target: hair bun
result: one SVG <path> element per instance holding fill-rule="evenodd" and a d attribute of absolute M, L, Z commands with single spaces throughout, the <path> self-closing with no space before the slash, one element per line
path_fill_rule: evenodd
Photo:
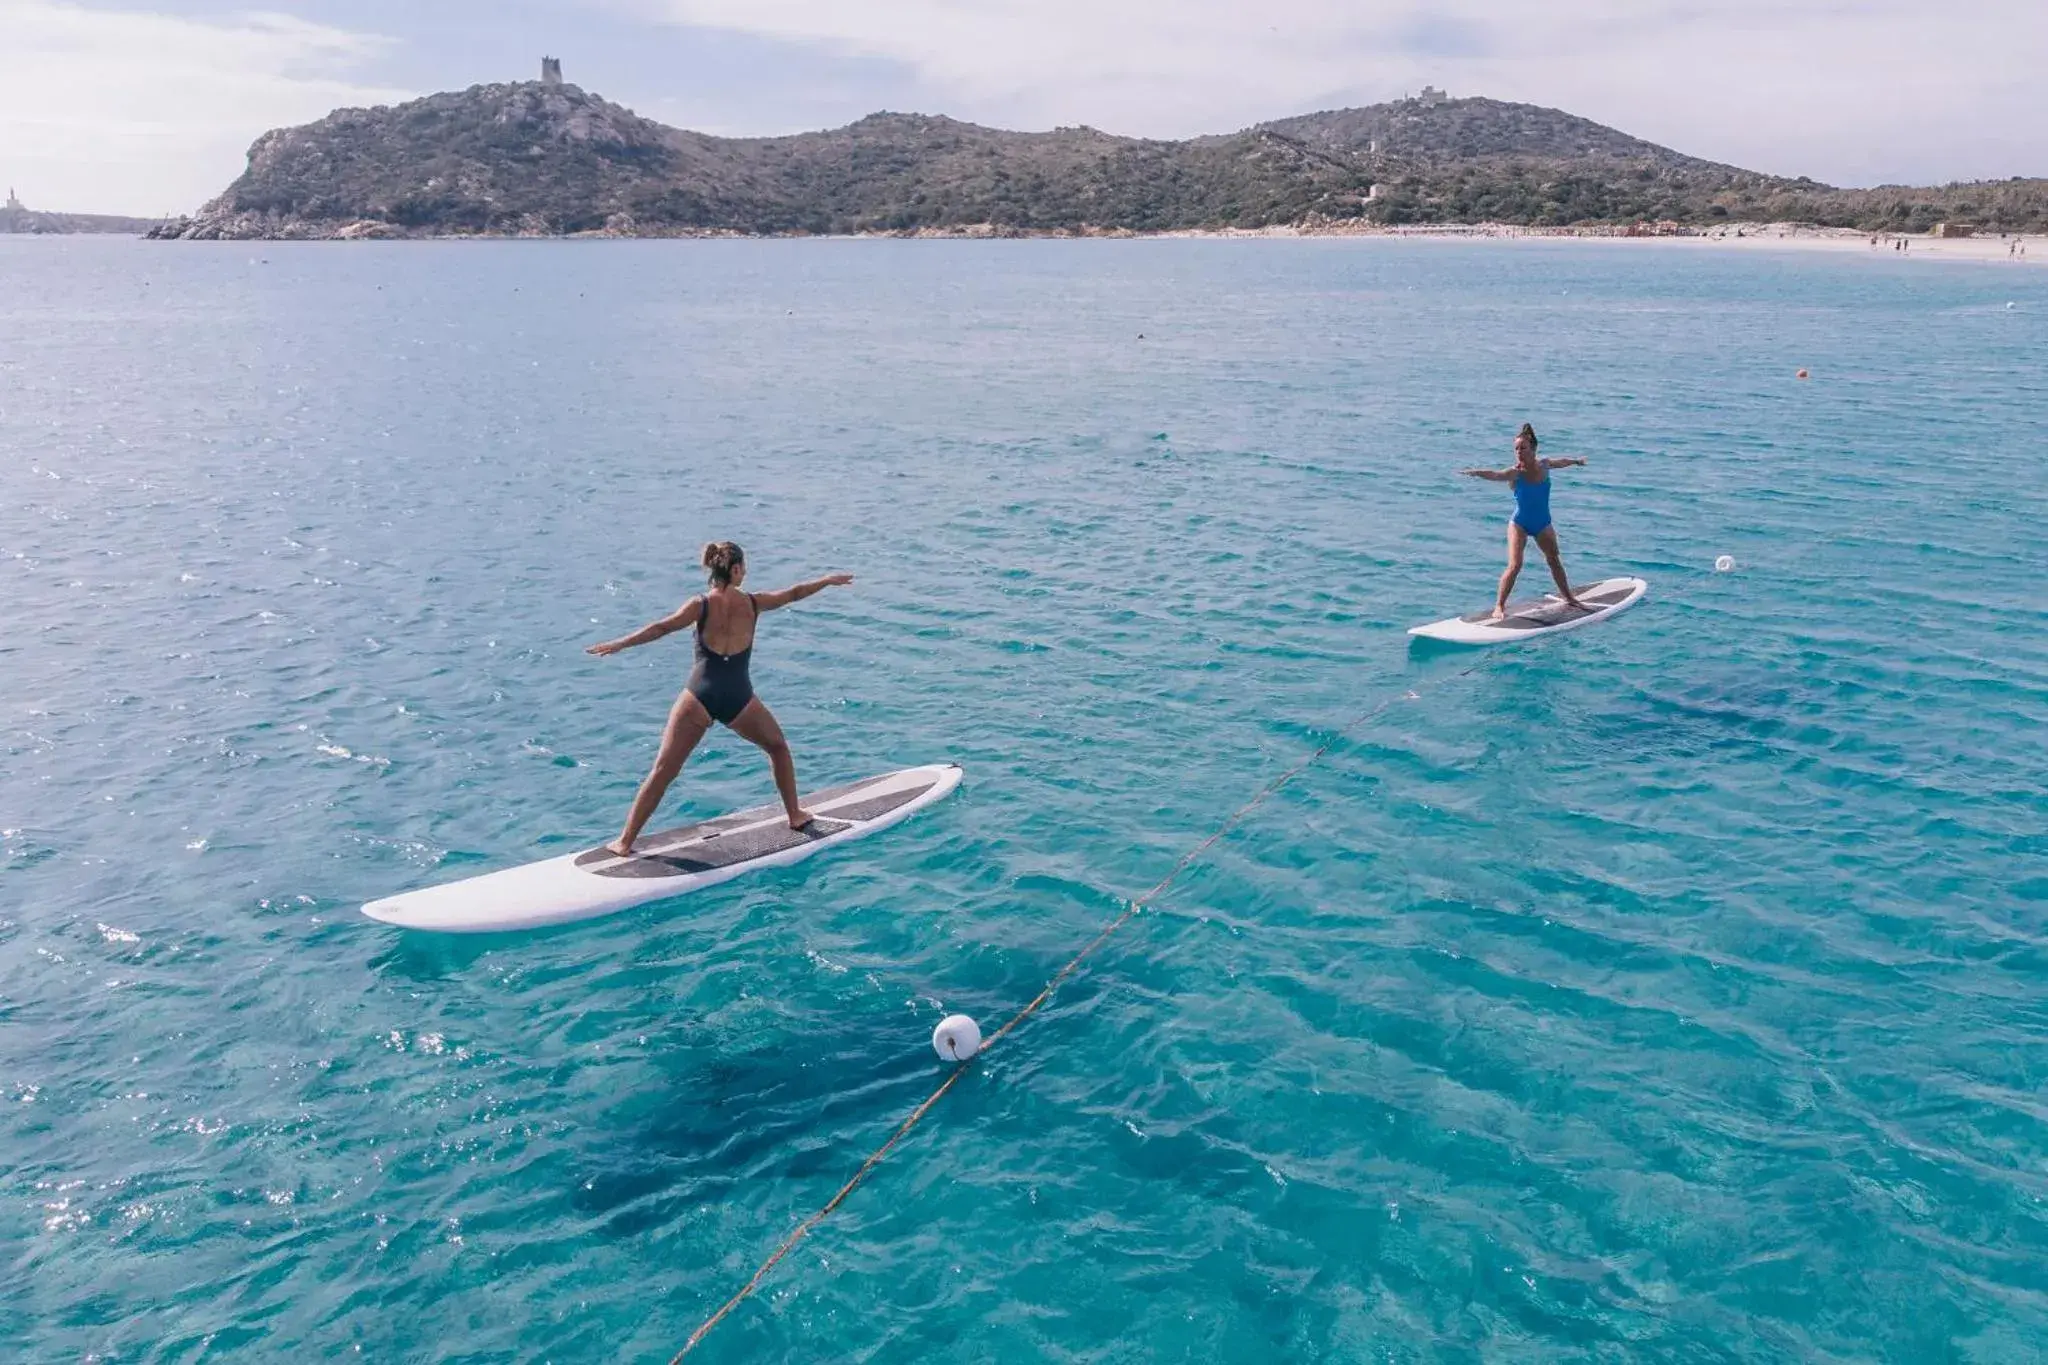
<path fill-rule="evenodd" d="M 1532 424 L 1525 422 L 1521 427 L 1516 439 L 1526 437 L 1533 445 L 1540 444 L 1538 436 Z"/>
<path fill-rule="evenodd" d="M 744 561 L 743 551 L 735 542 L 727 541 L 707 542 L 702 549 L 701 562 L 715 583 L 722 585 L 729 581 L 736 566 Z"/>

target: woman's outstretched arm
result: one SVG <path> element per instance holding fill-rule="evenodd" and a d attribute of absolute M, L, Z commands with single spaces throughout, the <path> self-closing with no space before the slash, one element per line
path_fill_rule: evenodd
<path fill-rule="evenodd" d="M 649 624 L 626 636 L 587 647 L 586 652 L 598 656 L 607 656 L 628 648 L 651 642 L 695 624 L 702 612 L 702 599 L 694 596 L 668 616 Z"/>
<path fill-rule="evenodd" d="M 1499 470 L 1480 468 L 1469 468 L 1461 471 L 1463 475 L 1489 481 L 1504 482 L 1512 481 L 1516 471 L 1512 469 Z"/>
<path fill-rule="evenodd" d="M 853 581 L 853 575 L 845 573 L 834 573 L 803 582 L 782 590 L 754 594 L 753 599 L 758 611 L 770 611 L 810 597 L 830 586 L 850 585 Z"/>
<path fill-rule="evenodd" d="M 1584 457 L 1556 457 L 1543 459 L 1542 463 L 1546 469 L 1558 469 L 1575 466 L 1585 466 L 1588 462 Z"/>

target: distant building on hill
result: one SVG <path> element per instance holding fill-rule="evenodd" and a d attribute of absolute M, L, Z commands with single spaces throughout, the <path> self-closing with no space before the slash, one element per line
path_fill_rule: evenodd
<path fill-rule="evenodd" d="M 557 86 L 563 83 L 560 59 L 545 55 L 542 59 L 542 71 L 541 80 L 544 85 Z"/>
<path fill-rule="evenodd" d="M 1449 97 L 1445 91 L 1429 85 L 1425 85 L 1418 98 L 1420 103 L 1425 107 L 1435 107 L 1445 102 Z"/>
<path fill-rule="evenodd" d="M 29 210 L 19 199 L 14 189 L 9 187 L 4 203 L 0 203 L 0 233 L 13 234 L 130 233 L 139 235 L 157 226 L 163 220 L 148 220 L 109 215 L 72 214 Z"/>

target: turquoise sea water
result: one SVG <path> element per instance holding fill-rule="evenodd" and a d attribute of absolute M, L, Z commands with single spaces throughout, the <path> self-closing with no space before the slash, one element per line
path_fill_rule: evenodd
<path fill-rule="evenodd" d="M 2048 1358 L 2048 621 L 2042 603 L 2048 277 L 2024 269 L 1550 244 L 1319 242 L 189 245 L 0 239 L 0 1316 L 23 1359 L 663 1360 L 941 1079 L 927 1036 L 942 1012 L 997 1023 L 1230 811 L 1334 734 L 1332 751 L 1224 840 L 950 1093 L 896 1153 L 692 1355 L 699 1361 L 2027 1361 Z M 366 898 L 567 850 L 613 833 L 688 662 L 677 641 L 598 661 L 580 651 L 686 598 L 701 541 L 745 543 L 758 586 L 843 567 L 860 581 L 764 623 L 755 670 L 813 785 L 948 757 L 967 765 L 961 793 L 888 834 L 808 863 L 583 926 L 482 940 L 407 936 L 356 915 Z M 1576 577 L 1642 573 L 1650 598 L 1608 625 L 1489 655 L 1411 650 L 1403 628 L 1488 600 L 1509 499 L 1454 471 L 1499 460 L 1522 419 L 1592 466 L 1559 474 L 1555 510 Z M 668 822 L 766 799 L 766 765 L 726 735 L 686 770 Z"/>

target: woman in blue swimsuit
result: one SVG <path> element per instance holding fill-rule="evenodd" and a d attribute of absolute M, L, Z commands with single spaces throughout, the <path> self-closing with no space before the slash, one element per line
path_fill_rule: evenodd
<path fill-rule="evenodd" d="M 1538 438 L 1531 424 L 1524 423 L 1514 441 L 1516 464 L 1505 470 L 1473 468 L 1462 472 L 1471 477 L 1511 484 L 1517 507 L 1508 525 L 1508 563 L 1500 579 L 1493 619 L 1504 618 L 1510 592 L 1522 568 L 1527 540 L 1534 538 L 1543 553 L 1563 600 L 1583 610 L 1590 610 L 1576 598 L 1566 576 L 1550 512 L 1550 471 L 1571 466 L 1584 466 L 1588 461 L 1577 457 L 1538 459 Z"/>
<path fill-rule="evenodd" d="M 588 647 L 587 653 L 604 656 L 695 626 L 695 664 L 686 687 L 672 708 L 654 766 L 640 787 L 620 837 L 607 849 L 621 856 L 630 856 L 633 845 L 692 751 L 714 722 L 723 724 L 767 752 L 791 829 L 802 829 L 813 818 L 799 806 L 793 757 L 774 715 L 753 691 L 748 668 L 759 614 L 805 599 L 828 587 L 851 584 L 851 574 L 831 574 L 779 591 L 754 594 L 740 590 L 747 570 L 742 549 L 730 541 L 706 544 L 701 559 L 711 578 L 708 591 L 687 601 L 674 613 L 622 638 Z"/>

